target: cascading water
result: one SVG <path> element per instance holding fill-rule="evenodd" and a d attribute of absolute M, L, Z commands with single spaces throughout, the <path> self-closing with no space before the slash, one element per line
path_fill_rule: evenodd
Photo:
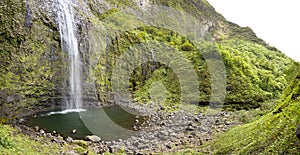
<path fill-rule="evenodd" d="M 67 53 L 68 51 L 69 59 L 69 95 L 67 103 L 67 108 L 70 109 L 77 109 L 81 108 L 82 104 L 82 98 L 81 77 L 81 61 L 78 48 L 78 42 L 76 36 L 76 25 L 74 16 L 73 11 L 72 1 L 70 0 L 57 0 L 57 5 L 59 10 L 58 13 L 58 20 L 60 36 L 62 41 L 62 47 Z"/>

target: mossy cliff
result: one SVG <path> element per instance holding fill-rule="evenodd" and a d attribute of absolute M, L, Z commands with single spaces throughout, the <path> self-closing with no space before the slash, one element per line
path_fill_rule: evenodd
<path fill-rule="evenodd" d="M 150 50 L 162 50 L 161 53 L 166 53 L 163 49 L 159 49 L 151 42 L 158 42 L 170 48 L 169 50 L 176 50 L 191 62 L 194 70 L 198 77 L 200 94 L 198 104 L 207 104 L 211 102 L 210 98 L 212 86 L 208 61 L 210 53 L 213 59 L 215 52 L 221 55 L 226 68 L 226 75 L 227 83 L 225 104 L 229 107 L 240 108 L 248 108 L 259 107 L 262 102 L 273 99 L 278 97 L 287 84 L 287 70 L 294 62 L 275 48 L 270 46 L 256 36 L 254 32 L 249 28 L 242 28 L 237 25 L 227 21 L 219 14 L 205 1 L 194 1 L 190 0 L 184 1 L 178 1 L 135 1 L 136 3 L 128 1 L 122 1 L 117 3 L 113 1 L 107 1 L 107 3 L 118 6 L 110 9 L 103 14 L 93 12 L 95 15 L 91 22 L 96 23 L 103 23 L 108 31 L 107 37 L 109 41 L 104 52 L 100 52 L 99 62 L 95 69 L 95 73 L 97 80 L 97 89 L 99 96 L 102 101 L 112 101 L 113 88 L 112 83 L 113 72 L 117 61 L 123 54 L 142 44 L 148 44 L 141 49 L 150 55 Z M 153 83 L 158 82 L 162 83 L 166 89 L 166 107 L 177 107 L 181 97 L 181 91 L 180 80 L 174 71 L 168 66 L 152 59 L 150 62 L 144 63 L 137 67 L 132 72 L 128 86 L 134 99 L 142 103 L 149 102 L 151 98 L 150 90 Z M 151 5 L 161 5 L 170 7 L 198 18 L 204 28 L 205 37 L 204 35 L 201 40 L 194 40 L 190 39 L 189 34 L 182 34 L 170 30 L 168 26 L 140 26 L 136 27 L 130 25 L 140 25 L 135 19 L 128 15 L 121 11 L 129 7 L 139 10 L 147 9 Z M 178 23 L 178 20 L 173 20 L 174 25 L 188 25 L 189 21 L 181 21 L 184 23 Z M 114 29 L 121 31 L 125 24 L 124 32 L 116 32 L 112 30 Z M 157 16 L 158 23 L 162 22 Z M 111 28 L 113 33 L 109 33 Z M 132 59 L 138 59 L 138 57 Z"/>
<path fill-rule="evenodd" d="M 250 28 L 243 28 L 226 21 L 224 17 L 216 12 L 213 7 L 204 0 L 178 0 L 174 1 L 158 0 L 124 0 L 120 1 L 110 0 L 88 0 L 84 1 L 78 0 L 75 5 L 75 13 L 80 52 L 83 64 L 83 86 L 85 99 L 100 100 L 102 104 L 113 102 L 114 92 L 112 85 L 112 73 L 118 59 L 126 51 L 130 51 L 132 47 L 140 44 L 149 45 L 145 51 L 152 49 L 157 49 L 156 44 L 148 44 L 153 41 L 167 47 L 163 53 L 173 50 L 177 52 L 190 62 L 197 76 L 195 87 L 199 87 L 199 100 L 191 100 L 197 104 L 207 104 L 211 102 L 210 97 L 213 88 L 210 86 L 220 84 L 211 82 L 215 77 L 208 68 L 217 66 L 209 66 L 209 61 L 222 61 L 225 67 L 226 77 L 217 77 L 227 79 L 225 104 L 237 108 L 245 108 L 258 107 L 261 102 L 278 97 L 287 84 L 287 70 L 294 62 L 275 48 L 269 46 L 262 40 L 257 37 Z M 46 106 L 51 106 L 60 102 L 50 103 L 51 99 L 62 97 L 67 92 L 68 63 L 67 54 L 61 50 L 60 39 L 56 20 L 56 12 L 55 1 L 37 0 L 33 1 L 13 0 L 4 0 L 0 2 L 1 6 L 0 17 L 1 21 L 0 36 L 1 59 L 0 78 L 0 92 L 1 116 L 12 115 L 11 111 L 19 111 L 24 108 Z M 159 82 L 165 86 L 166 107 L 177 107 L 181 97 L 180 79 L 174 70 L 165 64 L 153 60 L 139 65 L 133 71 L 129 80 L 129 90 L 135 100 L 142 102 L 148 102 L 151 98 L 149 91 L 153 83 Z M 155 5 L 173 8 L 186 17 L 191 16 L 200 21 L 200 39 L 193 40 L 198 30 L 194 28 L 188 18 L 184 20 L 163 20 L 159 19 L 153 23 L 169 22 L 164 25 L 171 25 L 185 26 L 189 31 L 181 31 L 186 33 L 175 32 L 169 27 L 149 24 L 144 25 L 131 18 L 146 15 L 148 9 Z M 131 10 L 137 10 L 130 14 L 125 13 Z M 217 98 L 212 102 L 223 102 Z M 125 27 L 124 31 L 118 31 Z"/>
<path fill-rule="evenodd" d="M 10 116 L 24 107 L 30 107 L 35 104 L 41 104 L 51 98 L 61 94 L 63 88 L 61 84 L 64 79 L 62 74 L 66 68 L 63 59 L 64 55 L 61 51 L 59 35 L 53 19 L 45 9 L 46 2 L 35 1 L 24 3 L 24 0 L 4 0 L 0 2 L 1 7 L 0 14 L 0 53 L 1 57 L 0 78 L 0 105 L 1 107 L 0 116 Z"/>

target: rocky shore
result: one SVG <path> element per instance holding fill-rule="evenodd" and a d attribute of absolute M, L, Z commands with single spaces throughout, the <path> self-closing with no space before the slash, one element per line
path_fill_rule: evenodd
<path fill-rule="evenodd" d="M 143 107 L 143 108 L 135 106 L 134 109 L 139 110 L 144 115 L 149 116 L 149 119 L 140 126 L 136 134 L 126 139 L 121 139 L 110 141 L 103 141 L 100 137 L 94 136 L 90 136 L 83 140 L 76 140 L 69 137 L 61 137 L 57 132 L 47 133 L 38 127 L 33 128 L 22 125 L 17 125 L 21 132 L 27 134 L 39 141 L 42 140 L 38 137 L 45 137 L 55 143 L 60 145 L 69 144 L 75 144 L 82 145 L 96 153 L 101 154 L 105 152 L 115 153 L 120 152 L 124 152 L 128 154 L 146 154 L 164 152 L 176 152 L 180 150 L 190 149 L 195 150 L 206 142 L 211 140 L 216 133 L 226 131 L 232 126 L 237 125 L 237 121 L 233 119 L 232 112 L 219 111 L 219 112 L 213 114 L 201 113 L 194 114 L 183 110 L 179 110 L 172 112 L 167 112 L 161 107 L 155 110 L 146 110 L 147 108 Z M 74 152 L 62 152 L 62 154 L 77 154 Z"/>
<path fill-rule="evenodd" d="M 163 112 L 159 112 L 151 116 L 146 126 L 141 129 L 137 135 L 131 137 L 125 140 L 120 139 L 115 141 L 107 142 L 111 152 L 115 152 L 119 151 L 123 149 L 126 153 L 133 154 L 143 154 L 165 152 L 175 152 L 184 149 L 189 148 L 197 150 L 197 146 L 198 147 L 204 144 L 203 143 L 212 139 L 212 137 L 215 133 L 225 131 L 234 125 L 235 123 L 231 122 L 230 117 L 230 113 L 224 112 L 220 112 L 214 115 L 209 115 L 201 114 L 193 115 L 181 111 L 177 112 L 174 112 L 167 114 Z"/>

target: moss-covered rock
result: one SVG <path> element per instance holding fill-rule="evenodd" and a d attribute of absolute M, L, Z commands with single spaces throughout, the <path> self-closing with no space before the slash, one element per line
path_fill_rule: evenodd
<path fill-rule="evenodd" d="M 63 91 L 62 84 L 65 76 L 62 73 L 66 66 L 63 62 L 63 55 L 60 48 L 59 34 L 55 25 L 53 18 L 49 17 L 41 12 L 41 3 L 35 2 L 25 3 L 24 1 L 12 0 L 5 0 L 0 2 L 1 3 L 0 22 L 1 44 L 0 52 L 1 56 L 0 81 L 0 90 L 1 94 L 0 105 L 3 107 L 10 107 L 8 108 L 1 108 L 1 110 L 6 109 L 6 110 L 0 112 L 1 116 L 9 116 L 16 115 L 18 111 L 26 107 L 31 107 L 47 100 Z"/>

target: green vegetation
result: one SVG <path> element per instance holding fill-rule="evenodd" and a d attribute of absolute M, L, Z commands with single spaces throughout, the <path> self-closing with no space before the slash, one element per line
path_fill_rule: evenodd
<path fill-rule="evenodd" d="M 25 109 L 29 109 L 34 106 L 39 105 L 46 101 L 50 98 L 59 94 L 62 90 L 61 83 L 63 83 L 64 77 L 61 73 L 66 67 L 66 63 L 62 62 L 63 56 L 60 47 L 59 35 L 53 22 L 49 21 L 48 17 L 43 16 L 39 17 L 36 16 L 38 8 L 31 8 L 32 18 L 27 26 L 24 26 L 25 20 L 24 16 L 26 11 L 24 1 L 20 0 L 4 0 L 0 2 L 1 7 L 0 14 L 0 66 L 1 64 L 0 73 L 0 106 L 2 106 L 0 114 L 0 118 L 10 118 L 16 116 L 21 111 Z"/>
<path fill-rule="evenodd" d="M 18 154 L 31 155 L 36 154 L 34 155 L 51 154 L 59 154 L 63 152 L 66 152 L 74 150 L 78 153 L 83 153 L 87 151 L 89 149 L 85 146 L 81 146 L 80 144 L 64 144 L 61 146 L 52 142 L 48 139 L 45 137 L 38 137 L 37 139 L 33 139 L 33 138 L 26 135 L 21 134 L 18 130 L 11 127 L 10 126 L 1 124 L 0 129 L 0 150 L 1 154 Z M 95 154 L 90 149 L 89 153 L 91 154 Z"/>
<path fill-rule="evenodd" d="M 267 114 L 259 119 L 245 125 L 236 127 L 225 133 L 218 136 L 217 139 L 210 143 L 205 145 L 215 154 L 226 154 L 230 153 L 239 154 L 255 154 L 259 153 L 268 154 L 295 154 L 299 153 L 300 143 L 298 138 L 296 137 L 295 132 L 297 127 L 300 123 L 300 110 L 299 112 L 300 104 L 300 100 L 299 96 L 300 92 L 300 78 L 299 65 L 297 70 L 295 71 L 294 76 L 295 77 L 287 88 L 284 92 L 276 107 Z"/>
<path fill-rule="evenodd" d="M 274 51 L 262 45 L 255 43 L 238 39 L 226 40 L 216 43 L 211 43 L 207 41 L 202 41 L 194 43 L 187 38 L 166 29 L 151 27 L 143 27 L 124 33 L 114 39 L 111 46 L 107 49 L 106 54 L 103 54 L 96 70 L 97 74 L 99 87 L 101 91 L 99 94 L 105 94 L 107 90 L 112 91 L 111 86 L 111 77 L 112 71 L 115 66 L 115 62 L 119 56 L 128 51 L 133 52 L 130 48 L 143 44 L 148 44 L 142 50 L 151 55 L 151 50 L 158 50 L 162 53 L 167 53 L 163 50 L 176 50 L 191 62 L 200 82 L 199 86 L 201 94 L 199 104 L 205 104 L 209 103 L 211 91 L 211 79 L 206 60 L 204 59 L 203 54 L 208 58 L 215 56 L 214 52 L 218 52 L 223 56 L 223 60 L 226 67 L 227 83 L 227 95 L 225 101 L 226 107 L 237 109 L 246 109 L 259 107 L 263 102 L 277 98 L 285 88 L 287 84 L 288 69 L 293 65 L 292 61 L 279 51 Z M 150 102 L 149 90 L 153 82 L 160 82 L 166 87 L 167 95 L 165 103 L 170 107 L 175 107 L 179 104 L 181 92 L 179 80 L 175 72 L 167 65 L 152 61 L 145 64 L 142 64 L 135 69 L 132 74 L 129 83 L 129 88 L 137 101 L 144 103 Z M 170 48 L 160 47 L 154 42 L 158 42 L 163 45 Z M 129 64 L 132 62 L 124 62 Z"/>
<path fill-rule="evenodd" d="M 286 80 L 285 68 L 289 68 L 292 61 L 276 50 L 269 47 L 256 36 L 250 28 L 243 28 L 228 22 L 209 5 L 206 1 L 182 0 L 170 1 L 156 0 L 149 3 L 168 6 L 181 10 L 197 17 L 201 20 L 207 20 L 212 23 L 208 31 L 218 42 L 203 41 L 193 42 L 187 38 L 169 30 L 157 27 L 139 27 L 120 34 L 107 34 L 111 42 L 105 51 L 97 55 L 99 59 L 97 66 L 90 66 L 89 71 L 94 74 L 89 77 L 96 77 L 96 88 L 103 104 L 111 100 L 111 74 L 118 57 L 135 45 L 152 42 L 158 42 L 179 52 L 192 63 L 200 82 L 199 86 L 201 94 L 199 104 L 208 104 L 211 91 L 211 76 L 205 59 L 202 54 L 210 54 L 217 51 L 222 54 L 227 70 L 228 82 L 226 104 L 230 107 L 237 109 L 258 107 L 263 101 L 276 98 L 286 86 Z M 67 87 L 65 73 L 67 69 L 66 55 L 61 51 L 59 36 L 54 20 L 43 14 L 39 14 L 39 9 L 31 7 L 32 22 L 28 27 L 24 27 L 26 8 L 23 1 L 17 0 L 6 0 L 1 2 L 1 10 L 0 15 L 1 21 L 0 52 L 1 56 L 0 81 L 0 90 L 2 97 L 0 104 L 7 107 L 6 109 L 13 109 L 13 114 L 9 111 L 1 112 L 4 117 L 15 115 L 24 108 L 39 105 L 53 97 L 62 95 Z M 181 91 L 179 85 L 179 79 L 172 69 L 165 65 L 157 62 L 153 68 L 153 62 L 149 62 L 136 68 L 130 78 L 129 89 L 137 101 L 144 102 L 149 102 L 149 88 L 152 82 L 161 81 L 167 89 L 166 103 L 176 107 L 180 100 Z M 108 0 L 107 4 L 115 6 L 103 13 L 94 1 L 86 1 L 95 18 L 88 18 L 95 26 L 111 15 L 117 13 L 116 23 L 110 18 L 110 25 L 105 25 L 113 29 L 121 26 L 130 27 L 139 23 L 124 15 L 117 12 L 123 8 L 137 6 L 135 2 L 124 0 L 120 1 Z M 88 63 L 93 55 L 83 54 L 84 62 Z M 85 76 L 85 80 L 94 85 L 94 79 Z M 86 17 L 83 12 L 79 13 Z M 8 100 L 14 96 L 13 100 Z M 150 45 L 149 49 L 154 47 Z"/>
<path fill-rule="evenodd" d="M 135 100 L 143 104 L 151 102 L 163 103 L 167 111 L 178 108 L 181 98 L 181 91 L 180 80 L 174 69 L 166 64 L 155 61 L 155 56 L 150 50 L 157 50 L 163 55 L 171 51 L 182 56 L 189 61 L 198 78 L 200 95 L 195 97 L 200 99 L 191 101 L 197 105 L 207 105 L 210 101 L 212 77 L 209 67 L 215 68 L 219 66 L 208 66 L 208 61 L 218 61 L 215 57 L 220 54 L 225 65 L 227 82 L 225 108 L 233 111 L 243 109 L 240 113 L 240 121 L 250 124 L 236 127 L 228 132 L 221 134 L 204 148 L 217 154 L 231 153 L 244 154 L 258 153 L 273 154 L 295 154 L 299 152 L 300 145 L 294 134 L 296 126 L 300 123 L 299 113 L 300 103 L 300 74 L 294 75 L 295 71 L 299 72 L 299 66 L 275 48 L 271 47 L 259 38 L 255 34 L 249 27 L 242 27 L 227 21 L 219 14 L 204 0 L 150 0 L 152 4 L 172 7 L 195 16 L 207 26 L 207 32 L 209 37 L 202 40 L 193 41 L 187 37 L 170 30 L 153 26 L 147 26 L 133 27 L 141 23 L 132 19 L 130 15 L 125 15 L 117 11 L 130 7 L 139 8 L 135 1 L 123 0 L 107 0 L 103 6 L 92 0 L 85 0 L 92 14 L 79 11 L 82 19 L 78 24 L 81 50 L 88 50 L 82 53 L 83 64 L 87 64 L 84 74 L 86 82 L 94 86 L 102 103 L 111 102 L 113 98 L 112 81 L 112 73 L 118 59 L 126 52 L 135 52 L 133 47 L 139 46 L 153 60 L 138 65 L 133 70 L 128 81 L 121 81 L 128 83 L 130 92 Z M 59 34 L 54 17 L 48 17 L 47 10 L 34 6 L 43 4 L 38 2 L 29 2 L 32 15 L 32 18 L 29 25 L 23 26 L 26 21 L 24 17 L 27 10 L 23 0 L 0 0 L 0 119 L 0 123 L 8 122 L 10 118 L 14 118 L 21 112 L 29 112 L 33 106 L 43 106 L 51 98 L 63 95 L 67 88 L 66 84 L 67 60 L 66 55 L 61 48 Z M 61 149 L 68 150 L 75 150 L 79 153 L 83 153 L 88 149 L 85 141 L 76 141 L 71 145 L 59 146 L 41 137 L 42 142 L 37 141 L 6 125 L 0 125 L 0 152 L 6 154 L 53 154 L 60 153 Z M 109 20 L 105 28 L 112 30 L 105 34 L 107 47 L 104 52 L 96 49 L 103 44 L 90 47 L 99 40 L 94 35 L 102 34 L 100 28 L 105 20 Z M 175 59 L 168 62 L 176 62 L 181 66 L 186 67 L 184 63 Z M 113 31 L 122 28 L 128 30 L 122 33 Z M 140 59 L 133 53 L 131 58 Z M 186 80 L 193 80 L 188 75 Z M 109 17 L 115 13 L 114 19 Z M 277 103 L 273 102 L 281 97 Z M 196 96 L 188 96 L 192 99 Z M 288 86 L 289 81 L 293 82 Z M 95 62 L 89 61 L 96 59 Z M 257 108 L 251 111 L 247 110 Z M 217 98 L 216 102 L 220 102 Z"/>
<path fill-rule="evenodd" d="M 227 69 L 228 82 L 227 85 L 227 95 L 226 102 L 241 104 L 245 104 L 250 103 L 255 107 L 263 101 L 273 99 L 278 97 L 285 88 L 287 84 L 287 78 L 288 74 L 286 74 L 288 68 L 290 68 L 293 64 L 291 59 L 286 59 L 284 54 L 280 52 L 270 50 L 263 46 L 258 44 L 253 43 L 240 40 L 228 40 L 230 41 L 225 41 L 220 44 L 219 49 L 223 56 L 223 59 Z M 229 95 L 234 94 L 236 95 Z"/>

